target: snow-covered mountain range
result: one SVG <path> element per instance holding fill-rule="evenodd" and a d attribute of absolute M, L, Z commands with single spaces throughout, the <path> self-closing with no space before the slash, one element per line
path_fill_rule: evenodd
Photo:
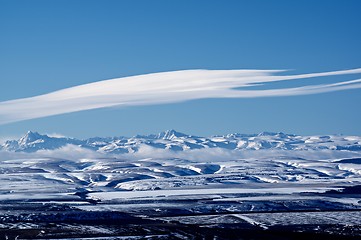
<path fill-rule="evenodd" d="M 248 229 L 270 229 L 274 226 L 297 226 L 297 232 L 302 224 L 309 228 L 322 230 L 321 226 L 335 226 L 335 233 L 348 228 L 351 235 L 360 230 L 361 202 L 361 137 L 336 135 L 324 136 L 302 136 L 280 133 L 240 134 L 206 137 L 192 136 L 171 130 L 157 134 L 144 136 L 79 139 L 44 135 L 34 132 L 29 132 L 18 140 L 7 141 L 0 146 L 0 224 L 3 232 L 17 227 L 23 231 L 36 233 L 35 238 L 41 234 L 51 232 L 47 229 L 40 232 L 42 226 L 48 226 L 63 234 L 74 224 L 74 239 L 90 231 L 98 237 L 108 234 L 103 240 L 127 231 L 114 227 L 113 222 L 125 222 L 128 230 L 129 223 L 123 216 L 135 217 L 145 222 L 147 226 L 162 226 L 158 224 L 150 224 L 150 219 L 157 219 L 171 226 L 173 235 L 176 223 L 207 226 L 232 226 L 244 226 Z M 110 227 L 106 228 L 104 218 L 109 219 Z M 88 225 L 82 228 L 81 221 Z M 146 230 L 139 239 L 143 239 Z M 190 238 L 188 234 L 182 239 Z M 99 222 L 101 227 L 95 228 Z"/>
<path fill-rule="evenodd" d="M 361 151 L 361 136 L 355 136 L 332 135 L 312 136 L 304 136 L 281 133 L 264 132 L 257 134 L 231 134 L 218 136 L 204 137 L 194 136 L 178 132 L 174 130 L 168 130 L 158 134 L 146 135 L 137 135 L 133 137 L 96 137 L 82 140 L 64 137 L 53 137 L 29 131 L 24 136 L 17 140 L 9 140 L 0 145 L 0 150 L 15 152 L 35 152 L 41 150 L 52 150 L 61 148 L 67 145 L 74 145 L 83 148 L 103 153 L 128 153 L 137 152 L 141 147 L 146 145 L 151 147 L 176 151 L 185 151 L 194 149 L 217 148 L 236 150 L 257 150 L 266 149 L 289 150 L 338 150 Z"/>

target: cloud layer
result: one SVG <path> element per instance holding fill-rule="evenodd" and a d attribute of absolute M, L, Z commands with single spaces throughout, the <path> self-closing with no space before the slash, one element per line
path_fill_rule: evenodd
<path fill-rule="evenodd" d="M 183 151 L 175 151 L 168 149 L 159 149 L 144 145 L 137 152 L 120 154 L 104 153 L 94 151 L 73 145 L 68 145 L 61 148 L 53 150 L 41 150 L 33 153 L 19 152 L 0 151 L 0 160 L 29 159 L 44 159 L 48 158 L 67 159 L 77 161 L 81 159 L 100 159 L 105 158 L 120 159 L 130 161 L 142 159 L 185 159 L 198 162 L 219 162 L 240 159 L 268 159 L 285 157 L 294 158 L 299 158 L 317 160 L 324 160 L 348 158 L 361 158 L 361 153 L 353 151 L 336 151 L 327 149 L 323 150 L 292 151 L 286 150 L 260 150 L 256 151 L 250 150 L 236 150 L 217 148 L 208 148 Z"/>
<path fill-rule="evenodd" d="M 361 68 L 349 70 L 295 75 L 287 75 L 277 76 L 276 74 L 284 71 L 278 70 L 188 70 L 156 73 L 106 80 L 77 86 L 33 97 L 0 102 L 0 124 L 10 123 L 25 120 L 55 115 L 99 108 L 171 103 L 206 98 L 243 98 L 289 96 L 322 93 L 350 89 L 361 88 L 361 79 L 330 84 L 309 85 L 293 88 L 285 88 L 258 90 L 249 90 L 247 87 L 281 81 L 287 81 L 308 78 L 361 73 Z"/>

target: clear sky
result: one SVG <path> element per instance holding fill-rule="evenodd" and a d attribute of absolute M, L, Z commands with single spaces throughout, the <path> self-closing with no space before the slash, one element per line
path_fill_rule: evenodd
<path fill-rule="evenodd" d="M 345 70 L 361 67 L 361 0 L 337 1 L 327 0 L 311 1 L 267 0 L 203 1 L 185 0 L 173 1 L 63 0 L 0 0 L 0 102 L 39 95 L 65 88 L 107 79 L 150 73 L 190 69 L 290 69 L 292 74 Z M 361 89 L 349 90 L 301 96 L 227 99 L 203 99 L 169 104 L 90 110 L 0 125 L 0 137 L 17 136 L 29 130 L 45 133 L 57 133 L 75 137 L 106 136 L 145 134 L 171 129 L 197 135 L 208 135 L 238 132 L 243 133 L 255 133 L 263 131 L 280 131 L 299 134 L 332 134 L 336 133 L 361 135 Z M 361 74 L 297 80 L 285 83 L 279 82 L 277 87 L 287 87 L 316 84 L 325 84 L 361 78 Z"/>

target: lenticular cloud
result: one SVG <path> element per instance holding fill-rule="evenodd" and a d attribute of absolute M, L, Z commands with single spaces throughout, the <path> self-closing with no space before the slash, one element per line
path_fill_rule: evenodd
<path fill-rule="evenodd" d="M 361 68 L 349 70 L 295 75 L 286 75 L 278 76 L 277 73 L 284 72 L 279 70 L 189 70 L 155 73 L 121 78 L 106 80 L 64 89 L 46 94 L 33 97 L 0 102 L 0 124 L 4 124 L 19 121 L 79 111 L 118 106 L 128 106 L 171 103 L 206 98 L 244 98 L 286 96 L 313 94 L 350 89 L 361 88 L 361 79 L 330 84 L 309 85 L 295 88 L 285 88 L 258 90 L 252 90 L 247 87 L 263 84 L 267 86 L 276 81 L 288 81 L 298 79 L 318 77 L 361 73 Z"/>

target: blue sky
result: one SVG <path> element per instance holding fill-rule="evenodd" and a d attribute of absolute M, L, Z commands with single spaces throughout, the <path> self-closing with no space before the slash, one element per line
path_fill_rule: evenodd
<path fill-rule="evenodd" d="M 292 74 L 332 71 L 361 68 L 361 1 L 356 1 L 203 1 L 75 1 L 57 0 L 10 1 L 0 0 L 0 63 L 1 101 L 30 97 L 70 87 L 102 80 L 149 73 L 190 69 L 290 69 Z M 47 133 L 57 133 L 77 137 L 127 135 L 154 133 L 167 129 L 173 129 L 197 135 L 207 135 L 237 132 L 250 133 L 265 131 L 279 131 L 301 134 L 329 134 L 336 133 L 361 135 L 361 112 L 359 108 L 361 101 L 361 89 L 300 96 L 227 99 L 204 99 L 168 104 L 92 110 L 47 117 L 0 125 L 0 136 L 18 136 L 29 130 Z M 276 83 L 278 88 L 315 84 L 324 84 L 361 78 L 359 74 L 306 79 Z"/>

